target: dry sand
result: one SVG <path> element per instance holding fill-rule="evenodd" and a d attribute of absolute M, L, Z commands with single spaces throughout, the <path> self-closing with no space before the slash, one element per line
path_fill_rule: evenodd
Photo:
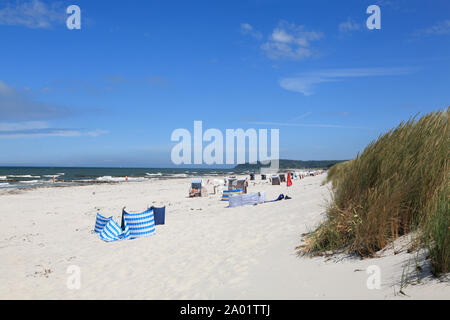
<path fill-rule="evenodd" d="M 418 260 L 423 269 L 418 283 L 414 266 L 416 254 L 406 252 L 401 240 L 377 258 L 362 260 L 354 257 L 336 256 L 329 259 L 321 257 L 309 258 L 296 256 L 295 247 L 301 243 L 301 234 L 310 230 L 322 219 L 326 201 L 330 199 L 329 185 L 321 185 L 325 175 L 294 180 L 294 184 L 287 192 L 293 199 L 247 207 L 226 208 L 227 203 L 219 201 L 220 196 L 211 194 L 205 198 L 188 199 L 189 179 L 182 179 L 95 185 L 60 188 L 45 188 L 0 195 L 0 222 L 1 226 L 0 247 L 0 299 L 336 299 L 450 299 L 449 279 L 438 280 L 429 276 L 427 263 L 420 254 Z M 121 208 L 125 205 L 131 212 L 145 209 L 149 205 L 166 205 L 166 225 L 157 227 L 156 235 L 149 238 L 107 243 L 101 241 L 93 231 L 97 209 L 105 216 L 112 216 L 120 223 Z M 286 186 L 272 186 L 264 181 L 250 182 L 249 192 L 265 191 L 267 199 L 275 199 L 281 192 L 286 194 Z M 366 283 L 369 276 L 365 270 L 372 265 L 378 266 L 381 273 L 381 288 L 369 290 Z M 66 271 L 70 265 L 79 266 L 81 273 L 81 289 L 68 289 L 67 281 L 70 276 Z M 407 296 L 398 293 L 404 269 L 410 275 L 403 291 Z M 213 186 L 208 186 L 210 194 Z"/>

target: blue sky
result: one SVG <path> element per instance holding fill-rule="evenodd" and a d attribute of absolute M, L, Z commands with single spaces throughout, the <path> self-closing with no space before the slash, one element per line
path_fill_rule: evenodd
<path fill-rule="evenodd" d="M 315 160 L 352 158 L 370 142 L 400 122 L 416 114 L 442 109 L 450 105 L 450 2 L 445 0 L 317 1 L 118 1 L 0 1 L 0 165 L 101 166 L 172 167 L 170 152 L 175 143 L 170 141 L 171 132 L 180 127 L 193 131 L 193 120 L 202 120 L 204 129 L 280 128 L 280 157 L 286 159 Z M 81 30 L 67 30 L 65 9 L 73 3 L 81 8 Z M 374 3 L 381 8 L 381 30 L 368 30 L 366 8 Z"/>

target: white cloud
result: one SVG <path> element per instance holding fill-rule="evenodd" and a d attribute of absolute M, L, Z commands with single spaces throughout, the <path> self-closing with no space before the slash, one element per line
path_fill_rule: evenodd
<path fill-rule="evenodd" d="M 450 19 L 442 21 L 441 21 L 432 26 L 428 28 L 419 30 L 415 32 L 414 36 L 434 35 L 446 35 L 450 34 Z"/>
<path fill-rule="evenodd" d="M 0 132 L 7 132 L 24 130 L 35 129 L 44 129 L 48 128 L 48 125 L 44 122 L 34 121 L 30 121 L 32 122 L 11 123 L 0 123 Z"/>
<path fill-rule="evenodd" d="M 267 42 L 264 43 L 261 47 L 266 53 L 269 58 L 276 60 L 282 58 L 286 58 L 295 60 L 299 60 L 310 57 L 314 54 L 313 50 L 310 47 L 311 42 L 321 39 L 324 35 L 320 32 L 314 31 L 307 31 L 304 26 L 297 26 L 294 24 L 287 23 L 286 21 L 281 21 L 278 26 L 274 29 Z"/>
<path fill-rule="evenodd" d="M 314 94 L 314 89 L 316 85 L 321 83 L 341 81 L 346 78 L 365 77 L 381 76 L 404 75 L 412 73 L 414 69 L 408 68 L 355 68 L 353 69 L 337 69 L 322 71 L 301 74 L 301 75 L 294 77 L 284 78 L 279 81 L 279 83 L 282 88 L 287 90 L 301 93 L 307 96 Z"/>
<path fill-rule="evenodd" d="M 59 3 L 48 5 L 44 2 L 37 0 L 32 0 L 30 1 L 18 1 L 13 5 L 9 4 L 4 8 L 0 10 L 0 25 L 19 26 L 23 26 L 34 29 L 39 28 L 50 28 L 55 24 L 61 24 L 65 22 L 66 16 L 64 8 Z"/>
<path fill-rule="evenodd" d="M 46 122 L 34 121 L 30 121 L 28 122 L 17 122 L 13 123 L 9 122 L 4 123 L 0 123 L 0 138 L 31 138 L 54 137 L 72 137 L 89 136 L 96 137 L 102 134 L 106 134 L 109 132 L 104 130 L 98 129 L 94 131 L 86 132 L 77 129 L 65 128 L 53 128 L 49 126 Z"/>
<path fill-rule="evenodd" d="M 293 41 L 294 39 L 292 35 L 287 34 L 285 30 L 275 29 L 272 34 L 272 39 L 277 42 L 285 43 L 289 43 Z"/>
<path fill-rule="evenodd" d="M 92 131 L 87 133 L 87 135 L 91 136 L 96 137 L 100 135 L 107 134 L 109 133 L 109 131 L 98 129 L 94 131 Z"/>
<path fill-rule="evenodd" d="M 339 31 L 342 33 L 346 33 L 360 30 L 361 28 L 360 24 L 357 23 L 353 21 L 349 18 L 348 20 L 339 24 Z"/>
<path fill-rule="evenodd" d="M 262 38 L 262 34 L 258 31 L 253 28 L 250 24 L 246 23 L 241 23 L 241 33 L 244 35 L 249 35 L 257 39 L 261 39 Z"/>

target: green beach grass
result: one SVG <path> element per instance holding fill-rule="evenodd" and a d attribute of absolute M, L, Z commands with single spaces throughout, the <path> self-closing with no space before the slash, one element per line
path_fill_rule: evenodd
<path fill-rule="evenodd" d="M 329 170 L 327 178 L 332 184 L 333 199 L 327 208 L 327 219 L 308 235 L 304 245 L 298 248 L 305 254 L 318 254 L 328 251 L 344 250 L 351 253 L 356 253 L 364 257 L 370 256 L 400 236 L 416 231 L 419 235 L 419 245 L 428 249 L 434 274 L 450 272 L 450 214 L 449 210 L 450 190 L 449 164 L 450 154 L 449 108 L 419 117 L 415 117 L 384 134 L 378 140 L 371 143 L 353 160 L 337 164 Z"/>

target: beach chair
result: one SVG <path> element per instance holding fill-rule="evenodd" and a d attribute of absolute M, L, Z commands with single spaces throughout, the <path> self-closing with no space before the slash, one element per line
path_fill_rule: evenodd
<path fill-rule="evenodd" d="M 230 191 L 238 189 L 237 186 L 237 180 L 238 182 L 237 178 L 233 177 L 231 177 L 227 179 L 228 183 L 228 190 Z"/>
<path fill-rule="evenodd" d="M 255 174 L 251 173 L 253 174 L 250 174 L 250 179 L 251 181 L 255 180 Z"/>
<path fill-rule="evenodd" d="M 191 186 L 189 192 L 189 197 L 201 197 L 202 195 L 202 179 L 196 179 L 191 181 Z"/>
<path fill-rule="evenodd" d="M 280 177 L 277 175 L 272 175 L 271 178 L 272 185 L 280 185 Z"/>
<path fill-rule="evenodd" d="M 285 174 L 281 174 L 279 175 L 280 179 L 280 182 L 286 182 L 286 178 Z"/>
<path fill-rule="evenodd" d="M 266 180 L 266 175 L 265 174 L 261 174 L 261 180 Z"/>
<path fill-rule="evenodd" d="M 242 189 L 244 194 L 248 193 L 247 192 L 248 183 L 247 179 L 238 179 L 236 183 L 236 189 Z"/>

